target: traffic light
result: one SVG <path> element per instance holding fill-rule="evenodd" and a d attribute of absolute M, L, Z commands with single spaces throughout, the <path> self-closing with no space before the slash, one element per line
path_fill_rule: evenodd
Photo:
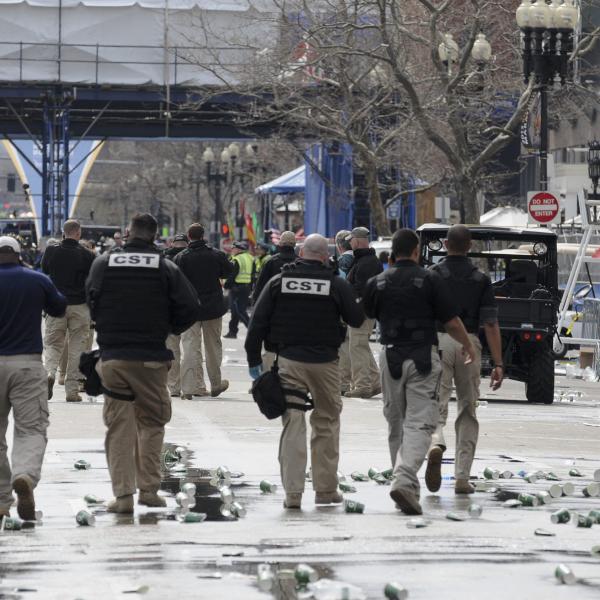
<path fill-rule="evenodd" d="M 230 234 L 229 227 L 230 226 L 226 223 L 222 223 L 221 226 L 221 232 L 222 236 L 228 238 Z"/>

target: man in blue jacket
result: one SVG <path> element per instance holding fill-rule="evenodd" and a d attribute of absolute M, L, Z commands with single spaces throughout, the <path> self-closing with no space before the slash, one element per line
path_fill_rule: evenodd
<path fill-rule="evenodd" d="M 53 317 L 63 317 L 68 302 L 47 276 L 20 265 L 20 246 L 16 239 L 4 236 L 0 238 L 0 519 L 8 516 L 13 500 L 12 489 L 17 493 L 17 512 L 22 519 L 35 520 L 35 501 L 33 491 L 40 478 L 43 459 L 47 442 L 48 408 L 47 375 L 42 363 L 41 317 L 43 311 Z M 14 416 L 14 439 L 10 466 L 7 455 L 6 432 L 11 408 Z"/>

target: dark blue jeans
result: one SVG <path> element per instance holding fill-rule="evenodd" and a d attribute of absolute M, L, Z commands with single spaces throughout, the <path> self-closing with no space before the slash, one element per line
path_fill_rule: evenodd
<path fill-rule="evenodd" d="M 237 335 L 239 323 L 241 321 L 248 328 L 249 316 L 247 312 L 249 304 L 250 290 L 251 286 L 248 284 L 241 284 L 233 287 L 229 292 L 229 305 L 231 313 L 231 319 L 229 323 L 229 334 Z"/>

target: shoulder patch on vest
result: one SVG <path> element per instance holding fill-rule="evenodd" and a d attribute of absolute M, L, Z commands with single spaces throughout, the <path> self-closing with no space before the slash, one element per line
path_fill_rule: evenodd
<path fill-rule="evenodd" d="M 304 294 L 324 296 L 330 296 L 331 282 L 332 281 L 320 279 L 313 279 L 301 277 L 290 277 L 286 276 L 281 278 L 281 292 L 285 294 Z"/>
<path fill-rule="evenodd" d="M 160 257 L 158 254 L 148 253 L 134 253 L 122 252 L 120 253 L 110 254 L 108 264 L 109 267 L 122 267 L 145 268 L 150 268 L 159 269 Z"/>

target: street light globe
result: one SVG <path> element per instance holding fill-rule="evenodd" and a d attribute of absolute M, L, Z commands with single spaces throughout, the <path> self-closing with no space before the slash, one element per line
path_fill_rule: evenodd
<path fill-rule="evenodd" d="M 235 159 L 239 157 L 240 153 L 240 149 L 239 144 L 235 143 L 237 142 L 232 142 L 228 147 L 228 151 L 230 155 L 230 158 Z"/>
<path fill-rule="evenodd" d="M 523 0 L 519 6 L 516 11 L 516 20 L 520 30 L 530 26 L 529 10 L 531 7 L 531 0 Z"/>
<path fill-rule="evenodd" d="M 484 33 L 479 33 L 473 45 L 472 52 L 472 56 L 476 61 L 483 62 L 487 62 L 490 60 L 492 53 L 492 49 L 490 44 L 486 37 Z"/>
<path fill-rule="evenodd" d="M 225 163 L 229 162 L 230 158 L 231 158 L 229 150 L 226 148 L 221 152 L 220 157 L 221 162 Z"/>
<path fill-rule="evenodd" d="M 546 4 L 545 0 L 536 0 L 534 4 L 532 4 L 529 10 L 529 15 L 530 27 L 546 29 L 552 27 L 552 12 L 548 4 Z"/>
<path fill-rule="evenodd" d="M 574 4 L 574 0 L 564 0 L 566 1 L 555 10 L 555 27 L 563 29 L 576 29 L 579 19 L 579 8 Z"/>
<path fill-rule="evenodd" d="M 456 62 L 458 58 L 460 51 L 457 43 L 453 38 L 452 34 L 448 33 L 444 35 L 444 41 L 439 44 L 438 49 L 438 53 L 439 57 L 442 62 Z"/>
<path fill-rule="evenodd" d="M 203 162 L 207 163 L 211 163 L 215 161 L 215 155 L 211 147 L 207 147 L 204 151 L 202 155 L 202 158 Z"/>

